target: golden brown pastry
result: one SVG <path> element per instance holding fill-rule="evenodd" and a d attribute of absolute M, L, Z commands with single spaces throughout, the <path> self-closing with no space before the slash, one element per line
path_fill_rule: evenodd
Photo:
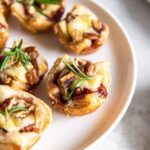
<path fill-rule="evenodd" d="M 59 40 L 68 51 L 74 54 L 81 54 L 85 55 L 90 54 L 96 51 L 101 46 L 102 46 L 108 37 L 109 31 L 109 27 L 105 24 L 100 21 L 93 12 L 92 12 L 87 8 L 83 6 L 78 4 L 73 7 L 72 11 L 67 14 L 66 18 L 58 23 L 54 26 L 54 30 Z"/>
<path fill-rule="evenodd" d="M 52 68 L 49 72 L 47 79 L 47 84 L 48 96 L 52 103 L 54 107 L 55 107 L 67 114 L 74 115 L 84 115 L 90 113 L 91 113 L 101 106 L 106 98 L 108 93 L 108 89 L 111 81 L 111 78 L 108 67 L 109 67 L 110 63 L 106 61 L 94 63 L 92 63 L 89 61 L 82 59 L 76 58 L 72 61 L 67 54 L 63 57 L 57 59 Z"/>
<path fill-rule="evenodd" d="M 34 86 L 39 83 L 42 78 L 47 71 L 48 67 L 47 63 L 44 57 L 38 52 L 36 47 L 30 46 L 22 42 L 24 41 L 22 40 L 17 42 L 14 42 L 13 47 L 10 52 L 4 51 L 1 52 L 0 57 L 0 84 L 4 84 L 21 89 L 27 91 L 28 91 Z"/>
<path fill-rule="evenodd" d="M 52 119 L 52 114 L 50 109 L 44 102 L 32 95 L 26 92 L 4 85 L 0 85 L 0 150 L 29 150 L 40 138 L 41 134 L 46 128 L 51 121 Z"/>
<path fill-rule="evenodd" d="M 0 0 L 0 13 L 4 14 L 6 17 L 8 15 L 10 11 L 10 7 L 14 0 Z"/>
<path fill-rule="evenodd" d="M 8 29 L 8 25 L 4 16 L 1 12 L 0 15 L 0 49 L 3 49 L 4 48 L 9 36 Z"/>
<path fill-rule="evenodd" d="M 60 20 L 63 14 L 65 9 L 64 10 L 65 0 L 60 0 L 60 4 L 59 5 L 39 3 L 40 2 L 33 2 L 33 4 L 31 5 L 22 4 L 17 2 L 14 3 L 11 7 L 12 14 L 19 20 L 24 27 L 26 29 L 30 31 L 31 32 L 36 33 L 42 31 L 46 31 L 50 29 L 54 24 Z M 22 2 L 27 2 L 26 0 L 22 0 Z"/>

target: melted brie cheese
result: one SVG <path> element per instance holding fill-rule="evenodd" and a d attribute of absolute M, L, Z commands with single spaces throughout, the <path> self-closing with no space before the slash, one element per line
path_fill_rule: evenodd
<path fill-rule="evenodd" d="M 59 5 L 46 5 L 46 7 L 42 12 L 48 16 L 51 16 L 53 12 L 57 11 L 57 9 L 61 6 Z M 45 16 L 40 14 L 37 10 L 36 12 L 36 9 L 32 6 L 30 6 L 29 9 L 29 13 L 33 15 L 35 17 L 39 17 L 37 18 L 41 17 L 39 18 L 45 18 Z"/>
<path fill-rule="evenodd" d="M 85 88 L 89 89 L 93 91 L 97 91 L 97 88 L 100 86 L 101 82 L 101 80 L 104 78 L 100 75 L 95 74 L 97 75 L 94 76 L 90 78 L 92 79 L 88 80 L 86 80 L 81 83 L 79 87 L 81 87 L 82 90 Z M 78 81 L 82 79 L 81 77 L 77 76 L 76 76 L 75 80 L 71 86 L 73 88 Z"/>
<path fill-rule="evenodd" d="M 89 28 L 90 28 L 91 24 L 91 20 L 90 20 L 88 15 L 81 15 L 83 16 L 79 16 L 74 19 L 73 20 L 73 21 L 68 24 L 68 31 L 71 36 L 73 34 L 71 33 L 75 30 L 77 30 L 83 33 L 84 32 Z"/>
<path fill-rule="evenodd" d="M 27 71 L 26 70 L 20 62 L 16 64 L 11 66 L 11 67 L 5 69 L 4 72 L 15 79 L 15 80 L 19 81 L 23 83 L 28 83 L 26 76 Z M 33 67 L 33 66 L 30 62 L 28 66 L 27 66 L 29 70 L 30 71 Z"/>
<path fill-rule="evenodd" d="M 13 132 L 18 131 L 22 128 L 31 124 L 34 124 L 35 123 L 35 119 L 33 115 L 31 115 L 25 118 L 21 119 L 17 118 L 13 118 L 10 116 L 9 115 L 7 122 L 5 118 L 1 113 L 0 115 L 0 128 L 2 128 L 9 132 Z"/>

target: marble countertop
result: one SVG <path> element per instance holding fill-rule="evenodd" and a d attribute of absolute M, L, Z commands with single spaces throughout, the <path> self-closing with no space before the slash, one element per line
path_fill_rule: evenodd
<path fill-rule="evenodd" d="M 132 102 L 129 107 L 125 115 L 121 121 L 109 136 L 102 140 L 97 147 L 96 150 L 150 150 L 150 4 L 147 3 L 146 0 L 96 0 L 103 5 L 115 15 L 120 21 L 130 36 L 135 48 L 136 55 L 138 67 L 138 73 L 136 89 L 133 98 Z"/>

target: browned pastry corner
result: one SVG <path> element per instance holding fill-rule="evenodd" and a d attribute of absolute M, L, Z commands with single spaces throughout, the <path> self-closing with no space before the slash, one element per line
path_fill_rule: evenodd
<path fill-rule="evenodd" d="M 88 80 L 83 77 L 79 76 L 81 75 L 70 61 L 68 55 L 63 56 L 65 57 L 59 58 L 57 59 L 52 68 L 49 72 L 47 78 L 47 86 L 48 96 L 52 103 L 54 107 L 55 107 L 67 114 L 71 115 L 75 115 L 79 116 L 91 113 L 101 106 L 105 100 L 107 96 L 108 92 L 108 89 L 111 81 L 111 77 L 109 71 L 109 67 L 110 63 L 106 61 L 94 63 L 83 59 L 74 58 L 76 59 L 72 60 L 84 75 L 87 76 Z M 77 73 L 68 68 L 68 66 L 63 62 L 67 62 L 73 69 L 77 71 Z M 81 80 L 85 80 L 83 81 L 81 83 Z M 72 95 L 69 94 L 72 93 Z"/>
<path fill-rule="evenodd" d="M 1 12 L 0 14 L 0 50 L 4 48 L 9 36 L 8 29 L 8 25 L 4 16 Z"/>
<path fill-rule="evenodd" d="M 8 15 L 10 11 L 10 7 L 14 1 L 15 0 L 0 0 L 0 13 L 1 13 L 5 16 L 7 16 Z"/>
<path fill-rule="evenodd" d="M 42 133 L 46 128 L 51 121 L 52 119 L 52 114 L 50 109 L 43 101 L 28 93 L 5 85 L 0 85 L 0 140 L 0 150 L 28 150 L 39 140 Z M 6 111 L 8 112 L 8 115 L 5 115 Z"/>
<path fill-rule="evenodd" d="M 98 50 L 100 46 L 102 46 L 107 39 L 109 34 L 109 27 L 105 24 L 100 21 L 93 12 L 92 12 L 87 8 L 84 6 L 78 4 L 73 7 L 72 11 L 67 14 L 66 18 L 58 23 L 54 26 L 54 30 L 59 40 L 68 51 L 74 54 L 80 54 L 85 55 L 93 53 Z"/>
<path fill-rule="evenodd" d="M 9 61 L 6 64 L 3 70 L 1 71 L 0 72 L 0 84 L 3 84 L 23 90 L 28 91 L 38 84 L 43 77 L 46 72 L 47 72 L 48 68 L 47 62 L 45 58 L 39 53 L 36 47 L 30 46 L 24 43 L 23 42 L 22 49 L 25 53 L 25 54 L 30 60 L 28 66 L 27 64 L 28 72 L 24 67 L 20 60 L 16 62 L 16 55 L 13 55 Z M 2 66 L 2 64 L 4 61 L 7 55 L 4 55 L 2 52 L 0 55 L 0 66 Z M 18 45 L 19 41 L 18 42 L 14 42 L 14 43 L 13 47 L 17 45 Z"/>
<path fill-rule="evenodd" d="M 61 4 L 59 5 L 45 4 L 37 2 L 35 4 L 36 8 L 43 12 L 46 15 L 43 15 L 36 10 L 32 5 L 24 5 L 17 2 L 14 3 L 11 7 L 12 14 L 17 18 L 24 27 L 27 30 L 31 32 L 36 33 L 38 32 L 50 30 L 53 26 L 56 23 L 60 20 L 64 12 L 65 8 L 65 0 L 61 0 Z"/>

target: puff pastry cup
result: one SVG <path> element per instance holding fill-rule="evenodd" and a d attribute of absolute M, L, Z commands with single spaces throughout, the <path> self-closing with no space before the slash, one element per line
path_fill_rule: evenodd
<path fill-rule="evenodd" d="M 0 0 L 0 13 L 4 14 L 6 17 L 8 15 L 10 11 L 10 7 L 14 0 Z"/>
<path fill-rule="evenodd" d="M 81 54 L 85 55 L 90 54 L 98 50 L 99 47 L 102 46 L 108 37 L 109 33 L 109 27 L 98 19 L 96 15 L 87 8 L 81 5 L 78 4 L 73 7 L 72 11 L 67 14 L 66 18 L 58 23 L 54 26 L 54 30 L 59 40 L 66 49 L 70 52 L 74 54 Z"/>
<path fill-rule="evenodd" d="M 30 46 L 24 43 L 23 42 L 21 50 L 22 48 L 22 50 L 29 59 L 30 60 L 28 65 L 27 66 L 28 70 L 26 70 L 20 60 L 16 62 L 16 55 L 13 55 L 9 61 L 6 64 L 2 71 L 0 71 L 0 84 L 3 84 L 23 90 L 27 91 L 31 90 L 34 86 L 38 84 L 43 77 L 46 72 L 47 72 L 48 68 L 48 67 L 47 63 L 45 59 L 38 51 L 36 47 Z M 2 66 L 2 64 L 4 61 L 7 55 L 6 55 L 2 53 L 0 55 L 0 66 Z M 19 41 L 14 43 L 12 47 L 14 47 L 20 43 Z"/>
<path fill-rule="evenodd" d="M 52 114 L 50 109 L 44 102 L 32 95 L 26 92 L 22 91 L 18 89 L 12 88 L 6 85 L 0 85 L 0 112 L 1 110 L 0 117 L 0 150 L 29 150 L 40 138 L 41 134 L 46 128 L 51 121 L 52 119 Z"/>
<path fill-rule="evenodd" d="M 60 0 L 62 4 L 58 5 L 47 4 L 36 2 L 33 4 L 37 7 L 36 8 L 31 5 L 25 5 L 15 2 L 11 7 L 12 14 L 17 18 L 24 27 L 26 29 L 31 32 L 36 33 L 42 31 L 46 31 L 52 28 L 53 25 L 60 20 L 64 12 L 65 8 L 64 9 L 65 1 L 66 0 Z M 43 15 L 36 10 L 38 9 L 44 13 L 44 15 Z M 26 2 L 26 0 L 21 0 L 24 1 Z"/>
<path fill-rule="evenodd" d="M 9 36 L 8 29 L 8 25 L 4 16 L 1 12 L 0 15 L 0 49 L 3 49 L 4 48 Z"/>
<path fill-rule="evenodd" d="M 57 59 L 52 68 L 49 72 L 47 78 L 47 86 L 48 96 L 54 106 L 63 112 L 70 115 L 77 115 L 79 116 L 91 113 L 101 106 L 106 98 L 108 93 L 108 89 L 111 81 L 111 77 L 109 71 L 109 67 L 110 63 L 107 61 L 92 63 L 89 61 L 83 59 L 75 58 L 74 61 L 70 59 L 68 55 L 63 56 L 65 57 L 59 58 Z M 69 68 L 68 69 L 69 64 L 76 72 L 76 73 Z M 74 67 L 73 62 L 80 70 L 80 71 L 75 68 L 77 67 Z M 80 72 L 86 76 L 82 77 Z"/>

